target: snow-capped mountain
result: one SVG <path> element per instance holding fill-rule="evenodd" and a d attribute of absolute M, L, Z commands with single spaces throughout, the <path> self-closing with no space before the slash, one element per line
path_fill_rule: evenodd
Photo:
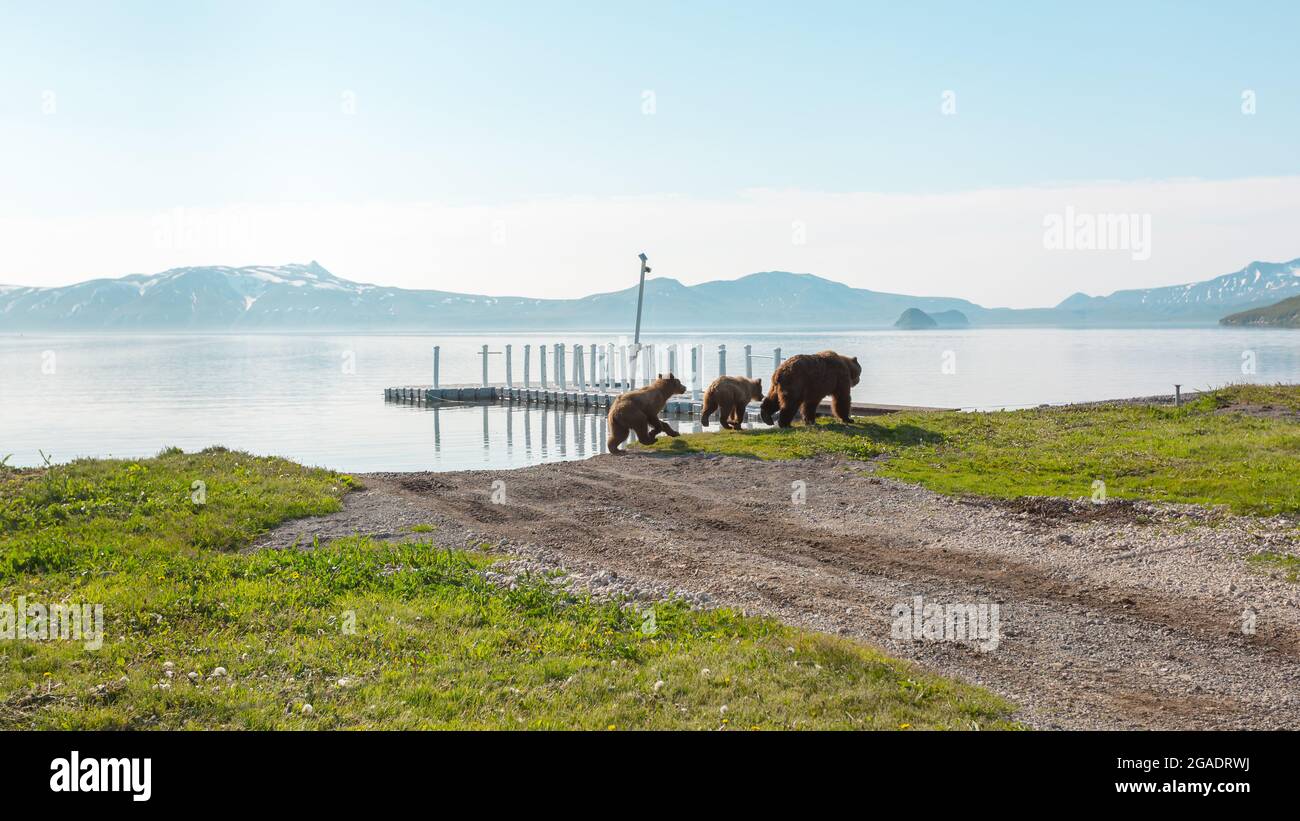
<path fill-rule="evenodd" d="M 1267 305 L 1300 294 L 1300 259 L 1282 263 L 1253 262 L 1238 271 L 1204 281 L 1166 287 L 1117 291 L 1106 297 L 1091 297 L 1078 292 L 1057 305 L 1058 310 L 1074 313 L 1083 321 L 1205 321 L 1216 320 L 1230 313 L 1254 306 Z"/>
<path fill-rule="evenodd" d="M 153 275 L 132 275 L 54 288 L 0 286 L 0 331 L 171 330 L 235 331 L 322 330 L 444 331 L 449 330 L 628 329 L 635 316 L 637 287 L 572 299 L 532 299 L 386 287 L 346 280 L 313 263 L 277 266 L 180 268 Z M 1161 288 L 1118 292 L 1106 297 L 1072 296 L 1055 308 L 1031 309 L 985 308 L 963 299 L 909 296 L 854 288 L 813 275 L 774 271 L 688 286 L 667 277 L 646 282 L 644 327 L 650 331 L 730 329 L 796 330 L 889 328 L 902 312 L 914 308 L 929 314 L 958 311 L 974 326 L 1051 325 L 1082 326 L 1115 325 L 1211 324 L 1234 310 L 1277 301 L 1300 293 L 1300 259 L 1287 263 L 1253 263 L 1240 271 L 1204 282 Z"/>

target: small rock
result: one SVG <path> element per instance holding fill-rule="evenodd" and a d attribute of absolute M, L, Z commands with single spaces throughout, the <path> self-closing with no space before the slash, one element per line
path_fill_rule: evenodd
<path fill-rule="evenodd" d="M 306 715 L 310 715 L 315 711 L 310 703 L 304 703 L 301 707 L 301 712 Z"/>
<path fill-rule="evenodd" d="M 210 675 L 210 678 L 219 678 L 227 676 L 227 670 L 223 667 L 219 666 L 214 669 Z"/>
<path fill-rule="evenodd" d="M 657 693 L 662 689 L 665 683 L 663 680 L 657 680 L 653 686 L 653 691 Z"/>

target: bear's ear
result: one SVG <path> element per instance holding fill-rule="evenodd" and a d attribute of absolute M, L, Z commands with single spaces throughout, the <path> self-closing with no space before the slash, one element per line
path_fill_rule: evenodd
<path fill-rule="evenodd" d="M 657 374 L 657 379 L 663 379 L 663 375 L 664 374 L 661 373 Z"/>
<path fill-rule="evenodd" d="M 856 363 L 858 362 L 858 359 L 855 355 L 852 360 Z"/>

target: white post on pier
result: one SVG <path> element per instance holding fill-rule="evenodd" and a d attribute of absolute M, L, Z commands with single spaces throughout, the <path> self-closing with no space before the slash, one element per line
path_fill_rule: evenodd
<path fill-rule="evenodd" d="M 544 391 L 547 387 L 546 354 L 546 345 L 538 345 L 539 355 L 539 365 L 540 385 Z"/>
<path fill-rule="evenodd" d="M 776 346 L 773 350 L 773 372 L 777 369 L 783 361 L 782 356 L 782 349 Z"/>
<path fill-rule="evenodd" d="M 725 344 L 720 344 L 718 347 L 718 360 L 719 366 L 718 371 L 720 376 L 726 375 L 726 348 Z"/>
<path fill-rule="evenodd" d="M 434 346 L 433 351 L 433 386 L 435 389 L 439 387 L 439 374 L 440 346 Z"/>
<path fill-rule="evenodd" d="M 620 347 L 620 353 L 621 387 L 624 391 L 635 388 L 636 381 L 633 370 L 634 360 L 629 358 L 629 350 L 628 346 L 624 345 Z"/>
<path fill-rule="evenodd" d="M 524 389 L 530 389 L 530 368 L 531 344 L 525 344 L 523 354 L 523 385 Z"/>
<path fill-rule="evenodd" d="M 564 354 L 565 345 L 562 343 L 558 343 L 554 346 L 555 368 L 557 384 L 561 391 L 566 389 L 565 357 Z"/>
<path fill-rule="evenodd" d="M 512 361 L 512 344 L 506 344 L 504 349 L 505 351 L 505 363 L 506 383 L 507 389 L 513 388 Z"/>
<path fill-rule="evenodd" d="M 677 356 L 679 344 L 675 343 L 668 347 L 668 369 L 670 373 L 676 376 L 677 374 Z"/>
<path fill-rule="evenodd" d="M 488 363 L 489 351 L 487 344 L 481 346 L 482 366 L 482 386 L 487 387 L 489 383 L 489 367 Z"/>
<path fill-rule="evenodd" d="M 752 379 L 753 373 L 753 362 L 752 345 L 746 344 L 744 345 L 745 361 L 745 376 Z"/>
<path fill-rule="evenodd" d="M 691 347 L 692 389 L 692 398 L 698 400 L 702 398 L 703 383 L 702 369 L 703 353 L 703 347 L 700 343 Z"/>
<path fill-rule="evenodd" d="M 597 346 L 594 342 L 590 347 L 590 378 L 593 388 L 599 384 L 597 376 Z"/>
<path fill-rule="evenodd" d="M 582 392 L 586 392 L 586 380 L 584 370 L 584 365 L 583 346 L 580 344 L 575 344 L 573 352 L 574 370 L 574 384 L 578 391 Z"/>
<path fill-rule="evenodd" d="M 605 371 L 606 386 L 607 390 L 612 390 L 616 380 L 615 373 L 616 364 L 615 355 L 615 344 L 611 342 L 607 344 L 606 352 Z"/>

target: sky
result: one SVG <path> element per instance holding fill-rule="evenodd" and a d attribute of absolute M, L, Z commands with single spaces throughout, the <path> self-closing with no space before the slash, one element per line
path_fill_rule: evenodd
<path fill-rule="evenodd" d="M 1205 279 L 1259 260 L 1300 258 L 1300 54 L 1293 44 L 1300 8 L 1295 3 L 708 3 L 154 2 L 34 4 L 0 1 L 0 283 L 46 286 L 186 265 L 239 265 L 318 261 L 341 277 L 407 287 L 556 298 L 633 285 L 642 250 L 657 274 L 693 283 L 767 270 L 809 272 L 861 287 L 1021 307 L 1054 304 L 1075 291 L 1095 293 Z M 1132 236 L 1054 246 L 1046 229 L 1066 218 L 1080 232 L 1090 219 L 1132 218 Z"/>

